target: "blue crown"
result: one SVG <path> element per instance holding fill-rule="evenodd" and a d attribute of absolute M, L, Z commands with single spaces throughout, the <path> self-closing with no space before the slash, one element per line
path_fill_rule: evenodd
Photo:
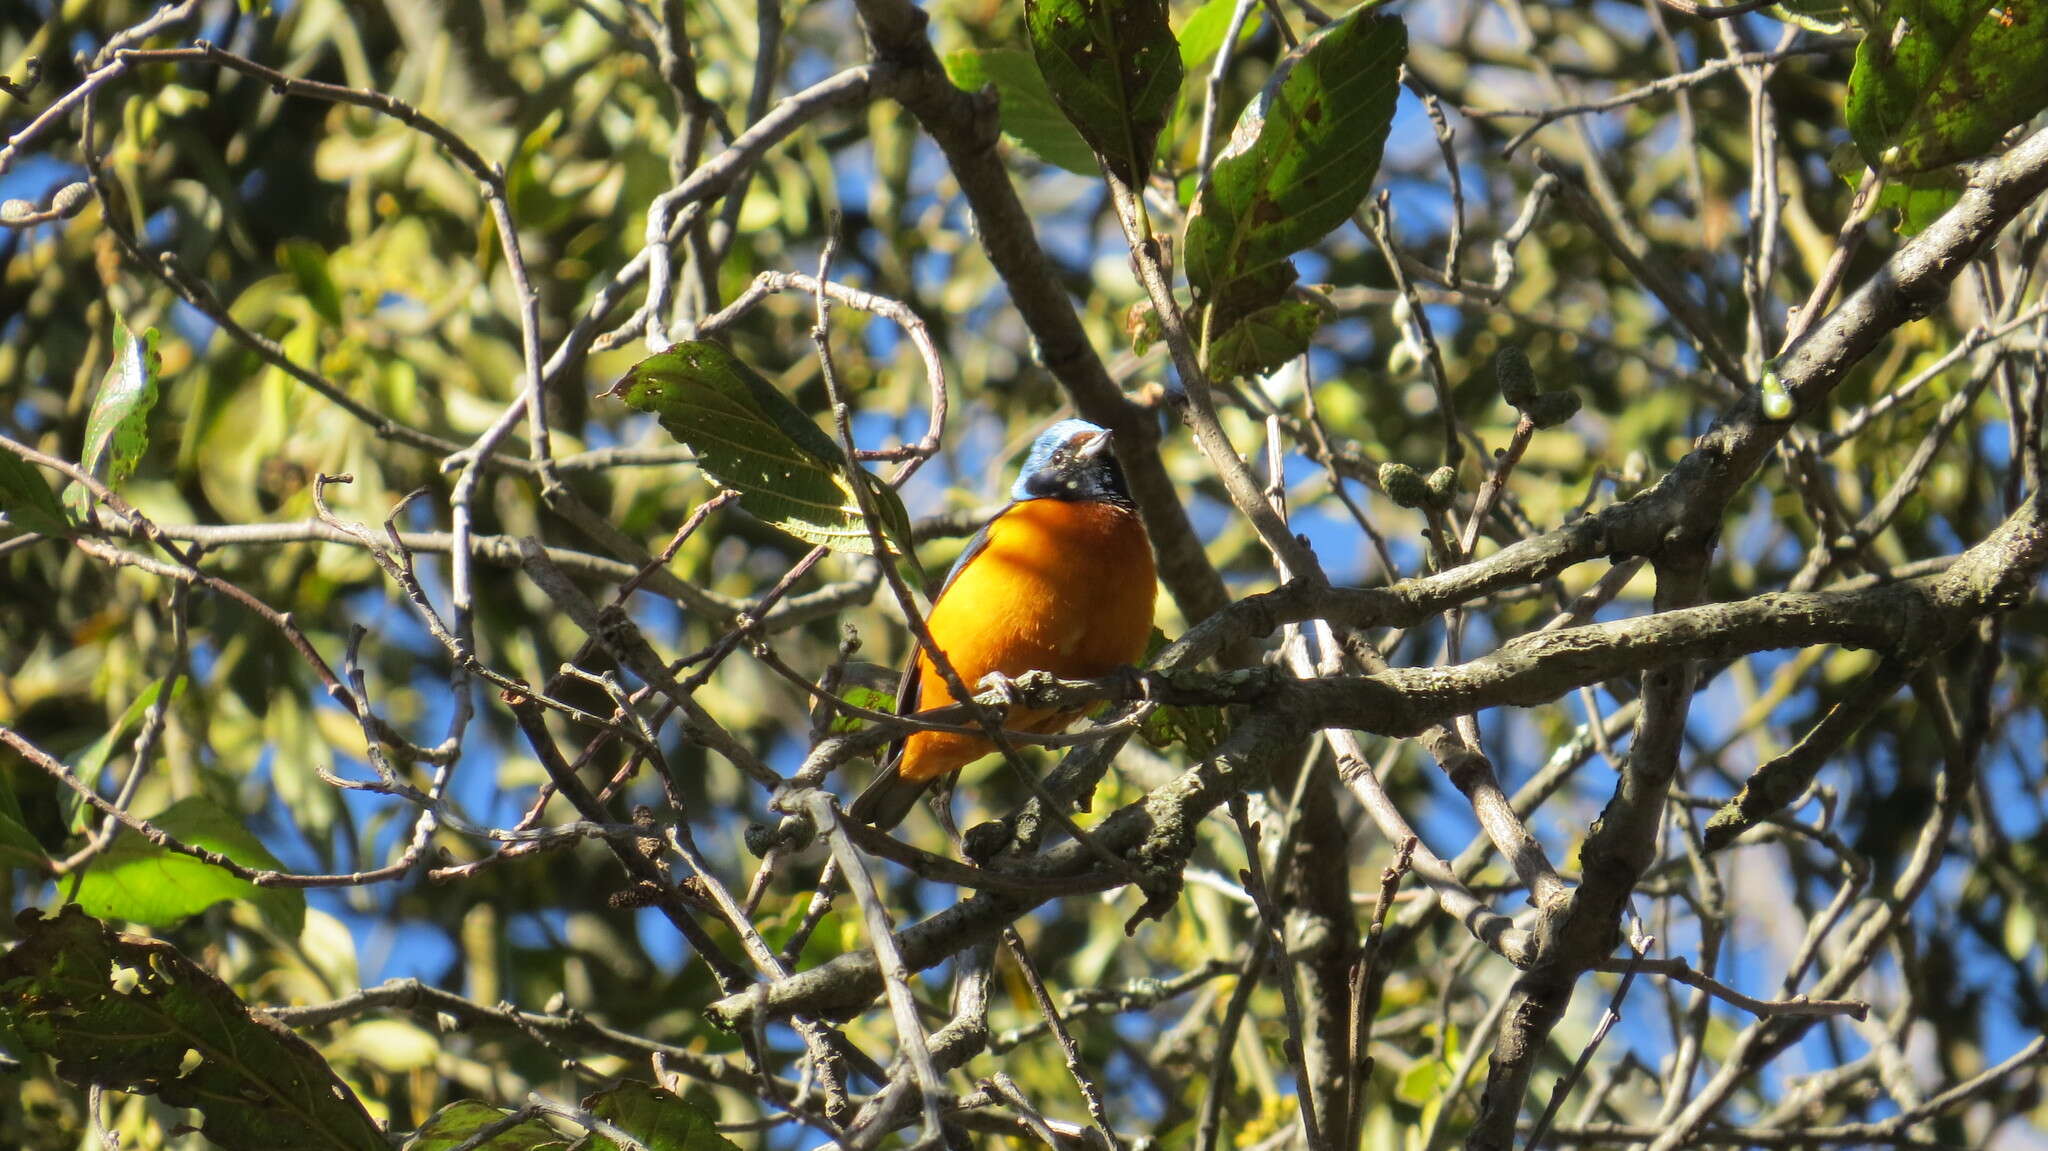
<path fill-rule="evenodd" d="M 1071 418 L 1054 423 L 1035 439 L 1011 491 L 1011 498 L 1017 500 L 1030 499 L 1031 495 L 1026 485 L 1029 477 L 1049 464 L 1057 448 L 1083 433 L 1106 433 L 1105 429 L 1086 420 Z"/>

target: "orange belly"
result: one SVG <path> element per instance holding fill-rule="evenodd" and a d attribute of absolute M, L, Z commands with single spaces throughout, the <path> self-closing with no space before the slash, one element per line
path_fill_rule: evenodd
<path fill-rule="evenodd" d="M 970 690 L 992 671 L 1013 677 L 1038 669 L 1063 678 L 1092 678 L 1142 658 L 1152 629 L 1156 589 L 1154 565 L 1147 537 L 1136 514 L 1111 504 L 1039 499 L 1016 504 L 990 525 L 988 541 L 944 590 L 927 619 L 931 636 Z M 920 782 L 950 773 L 995 749 L 983 737 L 922 731 L 907 738 L 898 770 L 904 778 Z M 904 709 L 926 710 L 951 702 L 951 695 L 928 655 L 920 656 L 917 699 Z M 1076 718 L 1075 713 L 1016 708 L 1008 716 L 1006 727 L 1031 733 L 1058 730 Z"/>

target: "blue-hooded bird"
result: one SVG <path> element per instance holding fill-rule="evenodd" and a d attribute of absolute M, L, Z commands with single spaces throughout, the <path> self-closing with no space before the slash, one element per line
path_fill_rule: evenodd
<path fill-rule="evenodd" d="M 1143 657 L 1153 623 L 1157 579 L 1150 544 L 1110 445 L 1110 432 L 1082 419 L 1055 422 L 1034 441 L 1011 492 L 1011 502 L 979 531 L 951 570 L 926 620 L 931 637 L 969 690 L 991 672 L 1013 678 L 1037 669 L 1064 678 L 1097 677 Z M 860 821 L 888 829 L 904 819 L 930 784 L 996 749 L 984 736 L 926 731 L 912 734 L 892 747 L 875 779 L 848 811 Z M 898 693 L 897 711 L 909 715 L 956 703 L 926 651 L 914 647 Z M 1078 718 L 1079 712 L 1013 708 L 1004 722 L 1009 729 L 1038 733 L 1058 731 Z"/>

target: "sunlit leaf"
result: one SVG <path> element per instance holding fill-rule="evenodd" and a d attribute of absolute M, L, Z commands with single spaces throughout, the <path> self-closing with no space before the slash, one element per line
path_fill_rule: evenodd
<path fill-rule="evenodd" d="M 321 318 L 337 327 L 342 321 L 341 296 L 329 268 L 329 254 L 316 243 L 303 239 L 291 239 L 279 244 L 278 262 L 293 278 L 302 294 L 312 305 Z"/>
<path fill-rule="evenodd" d="M 1228 282 L 1283 262 L 1345 222 L 1366 194 L 1375 176 L 1396 103 L 1399 71 L 1406 49 L 1406 31 L 1398 19 L 1356 12 L 1314 34 L 1281 61 L 1261 95 L 1245 108 L 1191 209 L 1184 239 L 1185 270 L 1200 303 Z"/>
<path fill-rule="evenodd" d="M 161 358 L 157 349 L 159 334 L 153 326 L 136 335 L 117 320 L 114 341 L 114 361 L 103 378 L 89 414 L 81 466 L 88 473 L 115 490 L 132 474 L 148 444 L 147 419 L 158 398 Z M 74 511 L 82 516 L 90 497 L 74 484 L 69 497 Z"/>
<path fill-rule="evenodd" d="M 1853 138 L 1868 164 L 1884 172 L 1889 181 L 1880 203 L 1901 210 L 1903 231 L 1917 232 L 1946 209 L 1960 192 L 1961 180 L 1949 167 L 1994 150 L 2006 132 L 2048 107 L 2048 20 L 2028 5 L 1995 5 L 1971 0 L 1887 0 L 1878 23 L 1859 45 L 1849 82 L 1847 120 Z"/>
<path fill-rule="evenodd" d="M 2025 902 L 2013 902 L 2007 910 L 2003 925 L 2002 944 L 2007 955 L 2016 963 L 2024 963 L 2040 948 L 2041 938 L 2038 923 L 2030 907 Z"/>
<path fill-rule="evenodd" d="M 1449 1068 L 1442 1062 L 1424 1059 L 1411 1066 L 1396 1079 L 1394 1090 L 1395 1097 L 1405 1103 L 1420 1106 L 1431 1100 L 1452 1077 Z"/>
<path fill-rule="evenodd" d="M 261 738 L 267 747 L 274 749 L 273 785 L 296 826 L 316 842 L 323 841 L 340 817 L 341 803 L 337 790 L 320 778 L 319 768 L 333 765 L 337 748 L 360 747 L 358 731 L 355 742 L 345 743 L 320 730 L 319 712 L 306 706 L 295 694 L 264 691 L 260 681 L 253 689 L 260 694 L 250 703 L 261 710 Z"/>
<path fill-rule="evenodd" d="M 1191 74 L 1207 65 L 1220 49 L 1237 5 L 1237 0 L 1206 0 L 1185 21 L 1178 33 L 1179 50 L 1184 72 Z M 1254 3 L 1241 28 L 1238 41 L 1240 47 L 1254 36 L 1262 25 L 1265 15 L 1262 6 Z"/>
<path fill-rule="evenodd" d="M 0 1005 L 29 1049 L 56 1059 L 58 1075 L 75 1084 L 157 1096 L 171 1106 L 199 1109 L 205 1138 L 228 1151 L 388 1151 L 389 1144 L 356 1097 L 309 1044 L 248 1008 L 224 983 L 166 943 L 115 932 L 74 905 L 51 917 L 28 909 L 16 921 L 24 939 L 0 959 Z"/>
<path fill-rule="evenodd" d="M 1326 311 L 1314 301 L 1296 298 L 1282 300 L 1257 309 L 1231 324 L 1212 339 L 1208 369 L 1217 377 L 1260 375 L 1274 370 L 1307 351 Z"/>
<path fill-rule="evenodd" d="M 1936 171 L 1899 181 L 1889 181 L 1879 193 L 1878 200 L 1880 206 L 1894 210 L 1899 214 L 1898 230 L 1904 235 L 1914 235 L 1923 230 L 1951 208 L 1961 196 L 1963 180 L 1943 171 Z"/>
<path fill-rule="evenodd" d="M 852 687 L 841 692 L 842 697 L 851 704 L 871 710 L 889 712 L 895 708 L 895 696 L 889 692 L 863 687 Z M 861 730 L 868 721 L 858 716 L 847 714 L 840 714 L 834 718 L 831 728 L 832 734 L 843 734 Z"/>
<path fill-rule="evenodd" d="M 434 1066 L 442 1048 L 435 1036 L 413 1023 L 398 1019 L 371 1019 L 354 1024 L 341 1033 L 326 1049 L 329 1058 L 339 1062 L 354 1060 L 368 1063 L 388 1072 L 398 1073 L 424 1070 Z"/>
<path fill-rule="evenodd" d="M 653 413 L 670 434 L 696 451 L 700 467 L 718 482 L 741 493 L 742 504 L 756 516 L 801 539 L 843 551 L 872 554 L 872 540 L 843 464 L 839 446 L 770 383 L 718 343 L 693 340 L 679 343 L 636 364 L 610 392 L 637 410 Z M 900 499 L 887 485 L 863 469 L 860 474 L 883 518 L 883 532 L 903 554 L 908 554 L 909 521 Z"/>
<path fill-rule="evenodd" d="M 136 696 L 113 725 L 75 760 L 73 766 L 74 771 L 81 779 L 94 780 L 103 771 L 117 744 L 154 704 L 160 695 L 162 683 L 158 681 L 151 683 Z M 175 700 L 184 694 L 185 680 L 181 678 L 172 695 Z"/>
<path fill-rule="evenodd" d="M 582 1107 L 643 1143 L 651 1151 L 739 1151 L 738 1146 L 717 1132 L 713 1115 L 665 1090 L 636 1081 L 628 1081 L 585 1098 Z M 576 1151 L 619 1151 L 619 1143 L 594 1133 L 577 1144 Z"/>
<path fill-rule="evenodd" d="M 565 116 L 564 109 L 557 107 L 550 111 L 521 141 L 517 152 L 506 171 L 507 197 L 514 219 L 520 221 L 521 228 L 548 229 L 556 226 L 575 209 L 574 198 L 555 195 L 542 168 L 543 158 L 548 147 L 559 135 Z"/>
<path fill-rule="evenodd" d="M 1054 101 L 1111 171 L 1127 184 L 1137 184 L 1149 173 L 1157 139 L 1175 105 L 1183 73 L 1179 49 L 1171 30 L 1165 0 L 1026 0 L 1025 11 L 1032 52 Z"/>
<path fill-rule="evenodd" d="M 77 902 L 91 914 L 168 927 L 219 902 L 238 899 L 250 901 L 279 932 L 296 939 L 303 926 L 305 904 L 302 892 L 293 888 L 259 887 L 203 860 L 161 848 L 125 828 L 110 847 L 94 860 L 82 878 L 76 894 Z M 225 855 L 244 867 L 282 870 L 282 865 L 238 819 L 201 797 L 187 797 L 147 820 L 183 843 Z"/>
<path fill-rule="evenodd" d="M 965 49 L 947 54 L 943 63 L 954 84 L 973 92 L 992 82 L 996 87 L 999 101 L 998 117 L 1004 132 L 1044 161 L 1071 172 L 1094 177 L 1099 171 L 1092 149 L 1054 103 L 1042 74 L 1028 53 L 1012 49 L 973 50 Z"/>
<path fill-rule="evenodd" d="M 486 1129 L 508 1118 L 513 1113 L 473 1100 L 462 1100 L 443 1107 L 403 1145 L 403 1151 L 450 1151 Z M 528 1119 L 477 1145 L 472 1151 L 545 1151 L 568 1146 L 567 1142 L 547 1124 L 537 1119 Z"/>
<path fill-rule="evenodd" d="M 97 781 L 119 744 L 155 703 L 163 686 L 159 680 L 147 685 L 129 704 L 113 725 L 104 732 L 72 762 L 73 773 L 82 780 Z M 70 829 L 76 832 L 98 817 L 96 813 L 74 794 L 67 791 L 65 800 Z M 182 697 L 188 680 L 181 678 L 173 694 L 173 700 Z"/>

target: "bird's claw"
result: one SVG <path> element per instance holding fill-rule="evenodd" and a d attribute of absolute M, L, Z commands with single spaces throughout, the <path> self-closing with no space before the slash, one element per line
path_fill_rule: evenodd
<path fill-rule="evenodd" d="M 1151 678 L 1144 670 L 1133 668 L 1128 670 L 1135 684 L 1135 693 L 1140 701 L 1150 703 L 1154 701 L 1153 684 Z"/>
<path fill-rule="evenodd" d="M 1006 710 L 1016 707 L 1022 700 L 1022 693 L 1018 682 L 1001 672 L 990 672 L 981 679 L 977 686 L 980 691 L 996 693 L 1000 698 L 999 706 Z"/>

